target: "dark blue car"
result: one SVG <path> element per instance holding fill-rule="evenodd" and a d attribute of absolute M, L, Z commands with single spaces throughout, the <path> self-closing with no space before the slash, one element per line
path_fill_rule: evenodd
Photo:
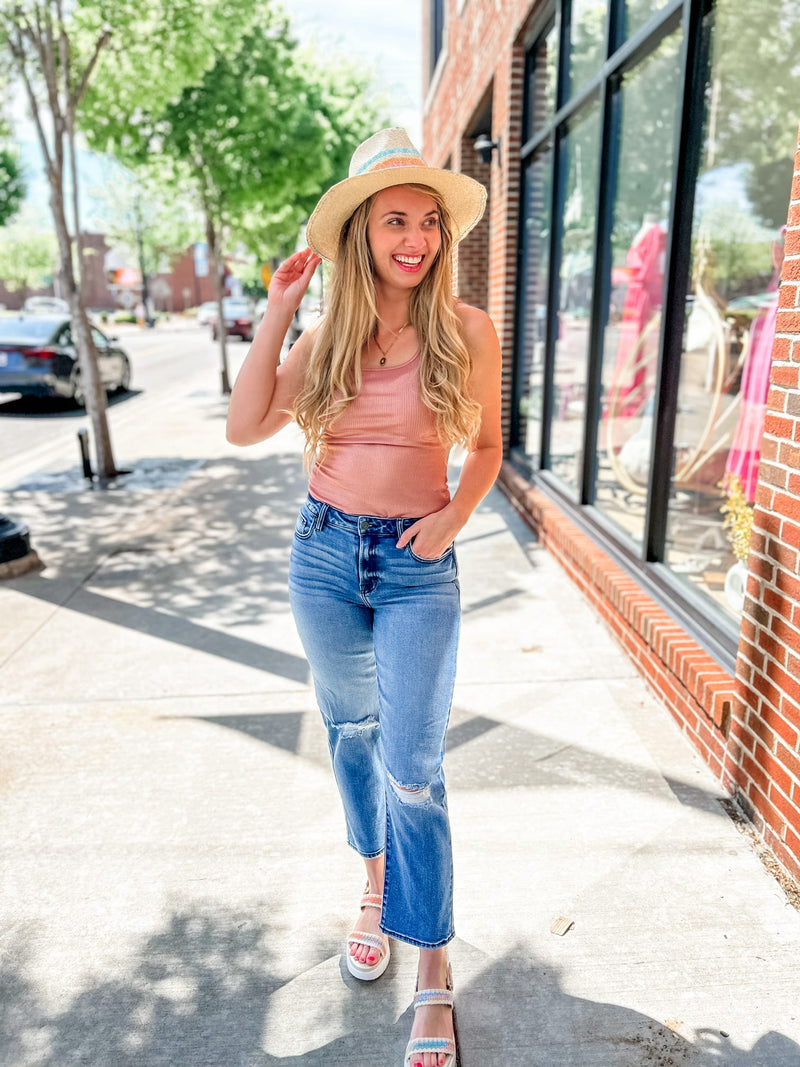
<path fill-rule="evenodd" d="M 79 406 L 85 406 L 85 395 L 69 318 L 63 315 L 21 315 L 0 317 L 0 393 L 15 393 L 30 396 L 59 397 L 71 399 Z M 131 371 L 129 358 L 114 337 L 107 337 L 96 326 L 90 326 L 98 353 L 101 378 L 107 391 L 126 390 L 130 387 Z"/>

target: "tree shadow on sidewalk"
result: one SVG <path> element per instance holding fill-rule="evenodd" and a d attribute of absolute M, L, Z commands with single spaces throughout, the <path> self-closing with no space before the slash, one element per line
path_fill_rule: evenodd
<path fill-rule="evenodd" d="M 49 1012 L 28 973 L 34 937 L 7 946 L 0 969 L 0 1062 L 6 1067 L 68 1067 L 71 1063 L 101 1067 L 322 1067 L 400 1064 L 411 1023 L 410 1006 L 397 1018 L 395 1003 L 399 978 L 391 970 L 378 986 L 366 988 L 346 975 L 333 940 L 297 948 L 306 969 L 288 977 L 274 950 L 279 934 L 261 909 L 230 910 L 196 903 L 178 910 L 144 942 L 128 968 L 115 976 L 76 983 L 70 999 L 60 994 L 61 1009 Z M 501 959 L 491 961 L 466 944 L 455 942 L 452 954 L 473 977 L 456 983 L 462 1067 L 572 1067 L 611 1067 L 712 1067 L 780 1067 L 798 1062 L 799 1045 L 775 1031 L 764 1034 L 750 1050 L 736 1047 L 735 1041 L 711 1025 L 685 1036 L 646 1015 L 618 1005 L 566 994 L 556 971 L 514 948 Z"/>
<path fill-rule="evenodd" d="M 288 612 L 288 564 L 293 530 L 305 487 L 299 457 L 292 452 L 255 460 L 221 459 L 208 462 L 174 491 L 155 493 L 20 494 L 17 499 L 24 518 L 31 527 L 40 556 L 52 566 L 43 574 L 31 575 L 7 583 L 7 587 L 87 615 L 307 684 L 308 673 L 305 658 L 236 633 L 236 629 L 257 627 Z"/>

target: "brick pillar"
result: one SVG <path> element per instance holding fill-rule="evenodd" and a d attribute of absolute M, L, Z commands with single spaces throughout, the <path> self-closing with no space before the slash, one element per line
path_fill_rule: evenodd
<path fill-rule="evenodd" d="M 800 876 L 800 580 L 797 575 L 800 558 L 800 143 L 796 158 L 779 298 L 779 307 L 748 567 L 749 572 L 736 671 L 737 699 L 725 769 L 726 784 L 737 791 L 768 844 L 795 877 Z"/>
<path fill-rule="evenodd" d="M 491 208 L 487 202 L 487 210 L 481 220 L 459 246 L 457 263 L 458 277 L 458 294 L 464 302 L 484 311 L 488 311 L 489 249 L 489 224 Z M 461 138 L 459 170 L 482 184 L 490 191 L 491 164 L 483 162 L 474 148 L 474 140 L 471 136 Z"/>

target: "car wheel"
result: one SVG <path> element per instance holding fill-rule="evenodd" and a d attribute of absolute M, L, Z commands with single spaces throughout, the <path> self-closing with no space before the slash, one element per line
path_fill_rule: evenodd
<path fill-rule="evenodd" d="M 116 390 L 121 393 L 129 391 L 131 380 L 131 371 L 130 362 L 126 355 L 122 357 L 122 372 L 119 383 Z"/>
<path fill-rule="evenodd" d="M 79 368 L 76 364 L 70 375 L 70 383 L 72 391 L 72 399 L 76 406 L 82 408 L 86 408 L 86 397 L 82 381 L 82 377 Z"/>

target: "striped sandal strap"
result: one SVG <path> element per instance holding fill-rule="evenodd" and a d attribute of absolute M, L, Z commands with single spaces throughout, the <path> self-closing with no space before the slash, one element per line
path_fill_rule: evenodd
<path fill-rule="evenodd" d="M 443 1005 L 452 1007 L 454 1003 L 454 993 L 452 989 L 428 989 L 419 991 L 414 994 L 413 1003 L 414 1011 L 418 1008 L 430 1005 Z"/>
<path fill-rule="evenodd" d="M 371 907 L 382 911 L 382 896 L 378 894 L 365 894 L 362 898 L 360 904 L 360 908 Z"/>
<path fill-rule="evenodd" d="M 428 1052 L 448 1054 L 455 1055 L 456 1049 L 456 1044 L 452 1039 L 438 1038 L 420 1038 L 411 1040 L 406 1049 L 406 1058 L 416 1053 L 421 1054 Z"/>
<path fill-rule="evenodd" d="M 375 948 L 384 953 L 386 952 L 387 939 L 382 935 L 378 935 L 363 931 L 355 930 L 350 933 L 347 940 L 349 944 L 355 943 L 369 946 Z"/>

